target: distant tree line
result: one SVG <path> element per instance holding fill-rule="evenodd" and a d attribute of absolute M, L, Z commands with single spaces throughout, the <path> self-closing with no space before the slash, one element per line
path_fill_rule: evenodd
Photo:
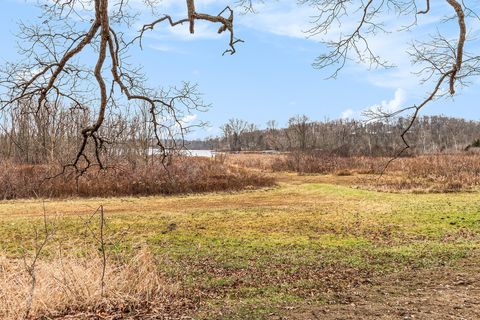
<path fill-rule="evenodd" d="M 375 121 L 369 122 L 354 120 L 313 121 L 304 115 L 298 115 L 289 119 L 287 126 L 281 128 L 275 120 L 268 121 L 265 129 L 260 129 L 256 125 L 240 119 L 231 119 L 221 127 L 222 136 L 203 140 L 189 142 L 189 147 L 197 149 L 212 149 L 234 151 L 260 151 L 264 150 L 287 151 L 319 151 L 344 156 L 357 155 L 380 156 L 391 155 L 403 145 L 400 135 L 409 122 L 409 118 L 399 118 L 386 121 Z M 406 137 L 412 146 L 411 153 L 418 154 L 434 153 L 446 151 L 458 151 L 480 145 L 480 122 L 443 116 L 425 116 L 418 119 Z"/>
<path fill-rule="evenodd" d="M 261 129 L 255 124 L 239 119 L 231 119 L 221 127 L 222 136 L 200 140 L 183 142 L 179 134 L 177 140 L 164 139 L 162 145 L 169 147 L 173 152 L 180 148 L 237 151 L 317 151 L 344 156 L 357 155 L 379 156 L 391 155 L 402 146 L 400 135 L 409 119 L 400 118 L 386 122 L 365 122 L 354 120 L 313 121 L 304 115 L 298 115 L 289 119 L 286 127 L 280 127 L 276 120 L 267 121 L 265 128 Z M 14 109 L 0 111 L 0 161 L 7 161 L 32 164 L 61 163 L 74 156 L 81 141 L 80 131 L 88 123 L 96 116 L 87 110 L 72 109 L 65 106 L 53 105 L 48 111 L 38 110 L 26 104 L 19 104 Z M 112 163 L 122 160 L 132 163 L 149 163 L 159 151 L 154 130 L 148 125 L 150 114 L 146 106 L 133 113 L 118 112 L 110 116 L 101 130 L 107 147 L 103 149 L 105 159 Z M 463 150 L 472 147 L 480 147 L 480 122 L 441 116 L 426 116 L 419 119 L 406 137 L 414 148 L 410 152 L 418 154 Z M 174 136 L 171 128 L 165 127 L 169 131 L 164 137 Z M 96 148 L 92 146 L 90 152 L 95 152 Z"/>

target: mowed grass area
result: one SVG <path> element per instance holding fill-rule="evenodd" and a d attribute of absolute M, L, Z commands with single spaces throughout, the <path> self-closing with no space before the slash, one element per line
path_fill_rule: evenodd
<path fill-rule="evenodd" d="M 99 230 L 94 222 L 86 223 L 87 219 L 99 205 L 103 205 L 107 218 L 106 240 L 108 256 L 129 256 L 141 247 L 147 247 L 157 259 L 157 266 L 167 281 L 178 285 L 182 294 L 194 306 L 184 312 L 196 319 L 252 319 L 273 318 L 291 314 L 300 308 L 323 308 L 330 305 L 351 304 L 349 293 L 374 283 L 382 288 L 381 279 L 387 279 L 393 275 L 413 275 L 430 270 L 462 271 L 466 263 L 477 260 L 480 246 L 480 192 L 438 194 L 400 194 L 369 191 L 342 185 L 322 183 L 327 178 L 289 176 L 285 174 L 278 187 L 251 191 L 184 196 L 98 199 L 49 200 L 43 201 L 33 200 L 0 202 L 0 252 L 10 259 L 19 258 L 34 247 L 34 224 L 41 231 L 44 211 L 56 235 L 46 246 L 41 259 L 53 258 L 61 247 L 63 252 L 80 256 L 97 243 L 93 235 Z M 335 182 L 336 177 L 328 176 L 328 181 Z M 397 282 L 396 287 L 402 287 L 402 282 Z"/>

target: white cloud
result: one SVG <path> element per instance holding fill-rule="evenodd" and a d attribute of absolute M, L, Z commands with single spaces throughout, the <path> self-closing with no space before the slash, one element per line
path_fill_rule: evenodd
<path fill-rule="evenodd" d="M 395 91 L 394 98 L 390 100 L 384 100 L 378 104 L 373 105 L 367 108 L 366 110 L 382 110 L 388 113 L 391 113 L 399 110 L 403 107 L 405 102 L 406 102 L 407 96 L 405 90 L 401 88 L 399 88 Z"/>
<path fill-rule="evenodd" d="M 238 18 L 240 25 L 256 30 L 282 36 L 286 36 L 298 38 L 306 38 L 307 34 L 305 32 L 308 28 L 312 13 L 311 9 L 305 6 L 299 6 L 293 1 L 280 0 L 280 1 L 270 3 L 267 5 L 265 4 L 257 7 L 258 13 L 245 15 Z"/>
<path fill-rule="evenodd" d="M 357 113 L 352 109 L 345 109 L 341 114 L 341 119 L 346 120 L 355 118 L 355 117 Z"/>
<path fill-rule="evenodd" d="M 185 54 L 185 52 L 174 46 L 160 43 L 156 43 L 156 44 L 149 45 L 149 47 L 157 51 L 164 52 L 172 52 L 180 54 Z"/>
<path fill-rule="evenodd" d="M 429 34 L 437 32 L 438 24 L 446 14 L 450 12 L 450 8 L 444 4 L 438 6 L 428 15 L 418 17 L 418 24 L 409 31 L 404 27 L 412 24 L 415 19 L 414 15 L 398 16 L 393 10 L 383 12 L 381 22 L 385 30 L 392 31 L 388 33 L 377 32 L 379 33 L 367 37 L 370 49 L 389 64 L 397 67 L 386 69 L 380 68 L 371 70 L 368 61 L 360 61 L 349 63 L 342 72 L 356 76 L 361 75 L 362 79 L 378 87 L 394 89 L 401 87 L 414 91 L 420 92 L 418 80 L 412 73 L 419 70 L 411 64 L 408 50 L 413 39 L 424 40 Z M 280 0 L 273 2 L 269 2 L 258 7 L 258 13 L 239 17 L 236 22 L 247 28 L 281 36 L 300 38 L 315 42 L 336 40 L 342 35 L 348 34 L 357 27 L 359 18 L 362 12 L 353 13 L 340 24 L 334 26 L 325 34 L 308 37 L 307 31 L 312 27 L 311 23 L 318 12 L 315 8 L 307 5 L 298 5 L 296 1 L 286 0 Z M 444 30 L 447 34 L 458 31 L 447 24 Z M 325 48 L 319 44 L 318 54 L 322 53 Z"/>
<path fill-rule="evenodd" d="M 197 119 L 198 115 L 196 114 L 190 114 L 188 115 L 187 115 L 181 119 L 181 123 L 184 125 L 185 125 L 189 124 L 193 122 Z"/>
<path fill-rule="evenodd" d="M 383 112 L 392 113 L 401 109 L 406 106 L 404 105 L 407 101 L 407 92 L 402 88 L 397 88 L 392 99 L 388 100 L 383 100 L 379 103 L 365 108 L 362 110 L 355 110 L 351 108 L 344 110 L 341 114 L 341 119 L 345 120 L 352 119 L 359 119 L 363 118 L 363 113 L 366 111 L 375 111 L 382 110 Z"/>

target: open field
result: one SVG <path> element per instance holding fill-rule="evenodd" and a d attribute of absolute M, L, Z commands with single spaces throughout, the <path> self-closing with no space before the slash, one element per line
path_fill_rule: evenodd
<path fill-rule="evenodd" d="M 43 212 L 47 212 L 49 229 L 55 231 L 42 252 L 38 274 L 38 292 L 53 292 L 51 288 L 66 286 L 59 275 L 49 282 L 49 291 L 43 291 L 41 277 L 53 276 L 46 269 L 57 270 L 60 275 L 67 264 L 57 264 L 60 256 L 70 263 L 81 265 L 88 278 L 100 275 L 101 267 L 89 266 L 85 259 L 98 259 L 98 226 L 89 218 L 99 205 L 104 205 L 107 221 L 105 234 L 107 258 L 106 295 L 102 298 L 88 290 L 79 298 L 70 291 L 56 290 L 65 303 L 53 302 L 39 293 L 34 301 L 33 312 L 62 315 L 69 314 L 75 319 L 97 319 L 94 315 L 106 311 L 113 319 L 117 311 L 123 318 L 142 319 L 179 319 L 183 317 L 199 319 L 480 319 L 480 266 L 477 262 L 480 255 L 480 193 L 418 194 L 384 193 L 353 188 L 347 185 L 354 176 L 300 176 L 283 173 L 277 176 L 279 183 L 277 187 L 250 191 L 166 197 L 139 197 L 56 200 L 42 202 L 37 200 L 16 200 L 0 202 L 0 250 L 5 258 L 0 263 L 0 305 L 16 305 L 16 314 L 0 308 L 0 318 L 14 318 L 22 312 L 28 290 L 14 302 L 10 296 L 15 285 L 7 275 L 9 269 L 22 274 L 21 257 L 26 256 L 28 262 L 35 246 L 33 224 L 40 233 L 43 222 Z M 144 289 L 129 292 L 133 299 L 117 300 L 127 290 L 118 284 L 131 278 L 117 278 L 120 272 L 145 274 L 145 265 L 150 266 L 148 279 L 163 286 L 161 299 L 146 299 L 156 291 L 137 279 L 135 283 Z M 140 266 L 112 268 L 128 258 L 138 257 L 138 252 L 147 252 L 141 256 L 142 271 L 136 271 Z M 24 286 L 29 283 L 24 274 Z M 89 288 L 98 285 L 94 280 Z"/>

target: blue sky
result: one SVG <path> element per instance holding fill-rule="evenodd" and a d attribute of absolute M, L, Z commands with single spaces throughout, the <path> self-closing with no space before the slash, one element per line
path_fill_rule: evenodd
<path fill-rule="evenodd" d="M 283 126 L 292 115 L 305 114 L 315 120 L 333 119 L 344 117 L 358 117 L 362 110 L 377 105 L 383 105 L 392 109 L 417 103 L 430 86 L 422 87 L 410 72 L 414 70 L 410 66 L 408 57 L 405 53 L 407 42 L 414 38 L 421 38 L 434 31 L 437 22 L 444 15 L 447 8 L 441 7 L 422 22 L 417 31 L 379 35 L 371 39 L 379 53 L 400 67 L 389 70 L 369 70 L 364 66 L 352 63 L 346 67 L 336 80 L 326 80 L 328 73 L 312 68 L 311 63 L 324 49 L 317 39 L 307 39 L 302 31 L 308 29 L 308 22 L 312 13 L 309 8 L 298 8 L 293 1 L 280 0 L 258 8 L 258 14 L 237 17 L 236 34 L 246 42 L 237 46 L 238 52 L 232 56 L 222 56 L 228 41 L 226 37 L 217 35 L 215 26 L 199 24 L 196 35 L 190 36 L 185 27 L 172 29 L 165 25 L 159 26 L 157 30 L 148 34 L 144 40 L 144 47 L 135 61 L 140 61 L 152 84 L 156 86 L 174 85 L 184 80 L 198 83 L 206 101 L 213 104 L 209 112 L 196 114 L 197 119 L 210 122 L 211 128 L 193 133 L 190 138 L 219 134 L 218 127 L 230 118 L 240 118 L 256 123 L 262 127 L 268 120 L 275 119 Z M 34 22 L 38 14 L 31 1 L 17 0 L 2 0 L 2 10 L 0 14 L 0 26 L 3 30 L 0 59 L 7 61 L 17 59 L 14 34 L 19 20 Z M 474 82 L 470 87 L 463 89 L 455 99 L 445 99 L 437 101 L 424 110 L 424 114 L 441 114 L 479 120 L 478 103 L 480 99 L 478 84 Z M 184 0 L 165 0 L 160 10 L 182 17 Z M 228 0 L 207 0 L 197 9 L 214 13 Z M 478 49 L 478 42 L 473 42 L 471 49 Z M 454 35 L 457 30 L 449 25 L 453 30 L 446 30 Z"/>

